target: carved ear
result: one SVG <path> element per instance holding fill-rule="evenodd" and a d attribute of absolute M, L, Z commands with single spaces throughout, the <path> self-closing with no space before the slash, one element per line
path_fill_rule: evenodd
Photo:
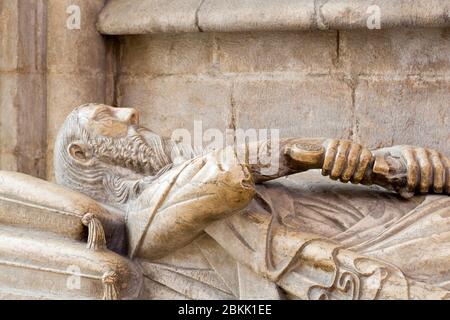
<path fill-rule="evenodd" d="M 80 142 L 74 142 L 76 143 L 71 143 L 68 148 L 69 155 L 76 161 L 84 163 L 88 161 L 90 159 L 89 158 L 86 145 Z"/>

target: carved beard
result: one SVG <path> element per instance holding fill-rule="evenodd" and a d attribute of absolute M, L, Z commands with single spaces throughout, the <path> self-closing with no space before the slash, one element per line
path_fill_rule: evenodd
<path fill-rule="evenodd" d="M 161 137 L 142 127 L 138 127 L 131 126 L 127 136 L 123 138 L 97 137 L 90 140 L 89 143 L 92 149 L 93 156 L 102 162 L 110 165 L 117 166 L 129 169 L 138 174 L 155 176 L 161 169 L 171 164 L 171 159 L 166 155 L 167 142 Z"/>

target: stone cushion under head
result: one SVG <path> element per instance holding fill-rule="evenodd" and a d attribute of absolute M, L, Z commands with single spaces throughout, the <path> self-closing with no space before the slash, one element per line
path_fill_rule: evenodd
<path fill-rule="evenodd" d="M 56 233 L 77 240 L 81 240 L 87 236 L 86 217 L 95 217 L 103 226 L 107 240 L 111 238 L 115 230 L 119 230 L 123 223 L 122 219 L 106 211 L 95 201 L 87 196 L 56 184 L 21 173 L 4 171 L 0 171 L 0 225 L 20 227 L 35 230 Z"/>
<path fill-rule="evenodd" d="M 141 290 L 142 282 L 142 273 L 132 261 L 106 249 L 95 251 L 86 249 L 84 244 L 76 240 L 60 238 L 60 236 L 48 233 L 28 230 L 22 228 L 6 227 L 0 226 L 0 299 L 132 299 L 138 298 Z"/>

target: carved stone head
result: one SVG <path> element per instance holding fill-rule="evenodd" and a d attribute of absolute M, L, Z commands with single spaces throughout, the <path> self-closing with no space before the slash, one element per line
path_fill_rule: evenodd
<path fill-rule="evenodd" d="M 87 104 L 74 109 L 65 121 L 56 138 L 54 156 L 55 174 L 57 182 L 70 188 L 84 193 L 101 202 L 112 204 L 119 207 L 138 194 L 142 183 L 149 180 L 163 168 L 171 164 L 167 149 L 167 140 L 158 136 L 147 129 L 139 126 L 139 114 L 134 108 L 116 108 L 100 104 Z"/>

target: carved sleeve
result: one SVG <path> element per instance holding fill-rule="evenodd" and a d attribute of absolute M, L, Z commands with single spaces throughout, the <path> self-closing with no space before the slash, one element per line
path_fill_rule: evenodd
<path fill-rule="evenodd" d="M 245 207 L 251 200 L 254 194 L 253 179 L 246 166 L 239 163 L 231 148 L 225 148 L 212 153 L 189 160 L 164 174 L 142 193 L 137 203 L 129 210 L 127 219 L 130 247 L 130 255 L 152 259 L 156 259 L 183 247 L 200 235 L 207 226 L 213 222 L 224 218 Z"/>

